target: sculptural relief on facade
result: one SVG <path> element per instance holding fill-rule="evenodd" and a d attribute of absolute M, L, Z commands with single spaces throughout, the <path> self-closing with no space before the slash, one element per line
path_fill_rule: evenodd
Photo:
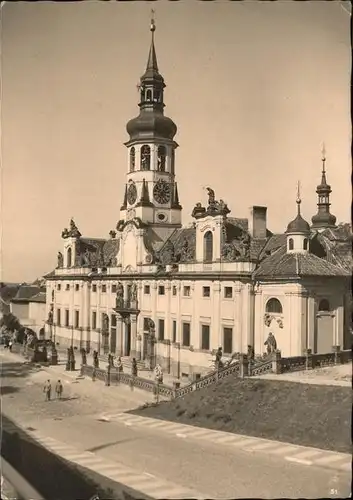
<path fill-rule="evenodd" d="M 283 326 L 283 318 L 267 313 L 265 313 L 264 318 L 264 322 L 265 326 L 269 327 L 271 324 L 274 319 L 282 330 Z"/>

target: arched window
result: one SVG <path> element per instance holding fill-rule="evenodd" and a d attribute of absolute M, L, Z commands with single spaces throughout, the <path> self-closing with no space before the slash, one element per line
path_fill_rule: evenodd
<path fill-rule="evenodd" d="M 290 238 L 288 242 L 288 248 L 289 250 L 293 250 L 294 248 L 294 242 L 293 238 Z"/>
<path fill-rule="evenodd" d="M 323 312 L 327 312 L 330 311 L 330 305 L 328 300 L 326 299 L 321 299 L 319 305 L 318 310 Z"/>
<path fill-rule="evenodd" d="M 175 171 L 175 151 L 176 150 L 172 149 L 171 156 L 171 174 L 174 175 Z"/>
<path fill-rule="evenodd" d="M 152 90 L 150 89 L 149 88 L 146 92 L 146 101 L 152 101 Z"/>
<path fill-rule="evenodd" d="M 67 267 L 71 267 L 72 265 L 72 250 L 70 247 L 67 251 Z"/>
<path fill-rule="evenodd" d="M 147 145 L 143 145 L 141 148 L 141 170 L 150 170 L 150 165 L 151 151 L 149 146 Z"/>
<path fill-rule="evenodd" d="M 276 298 L 273 298 L 269 299 L 266 305 L 266 312 L 269 313 L 281 314 L 283 310 L 282 307 L 281 302 Z"/>
<path fill-rule="evenodd" d="M 166 164 L 166 147 L 164 146 L 159 146 L 157 152 L 157 167 L 158 171 L 163 172 L 165 172 Z"/>
<path fill-rule="evenodd" d="M 208 231 L 204 236 L 204 262 L 212 262 L 213 260 L 213 235 L 211 231 Z"/>
<path fill-rule="evenodd" d="M 308 249 L 308 240 L 306 237 L 303 242 L 303 249 L 306 250 Z"/>
<path fill-rule="evenodd" d="M 130 150 L 130 172 L 133 172 L 135 169 L 135 149 L 133 146 Z"/>

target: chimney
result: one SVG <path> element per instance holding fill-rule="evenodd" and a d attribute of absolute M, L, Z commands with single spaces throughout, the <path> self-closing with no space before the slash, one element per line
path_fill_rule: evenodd
<path fill-rule="evenodd" d="M 251 236 L 255 238 L 267 238 L 267 207 L 259 206 L 251 206 L 250 209 L 250 215 L 248 221 L 248 230 Z"/>

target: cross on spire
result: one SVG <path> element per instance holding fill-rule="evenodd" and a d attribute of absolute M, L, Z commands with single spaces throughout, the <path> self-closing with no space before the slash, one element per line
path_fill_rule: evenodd
<path fill-rule="evenodd" d="M 300 189 L 300 182 L 298 179 L 297 186 L 297 196 L 296 201 L 298 209 L 298 216 L 300 213 L 300 206 L 301 202 Z"/>
<path fill-rule="evenodd" d="M 323 172 L 325 172 L 325 168 L 326 156 L 326 152 L 325 143 L 323 143 L 322 150 L 322 156 L 323 168 Z"/>

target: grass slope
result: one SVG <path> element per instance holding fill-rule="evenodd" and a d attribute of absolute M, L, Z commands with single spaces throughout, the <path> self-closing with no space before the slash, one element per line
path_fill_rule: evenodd
<path fill-rule="evenodd" d="M 291 382 L 253 379 L 227 378 L 214 385 L 192 393 L 180 399 L 161 403 L 157 406 L 142 407 L 129 413 L 234 433 L 259 437 L 335 451 L 351 453 L 351 429 L 352 389 L 347 387 L 302 384 Z"/>

